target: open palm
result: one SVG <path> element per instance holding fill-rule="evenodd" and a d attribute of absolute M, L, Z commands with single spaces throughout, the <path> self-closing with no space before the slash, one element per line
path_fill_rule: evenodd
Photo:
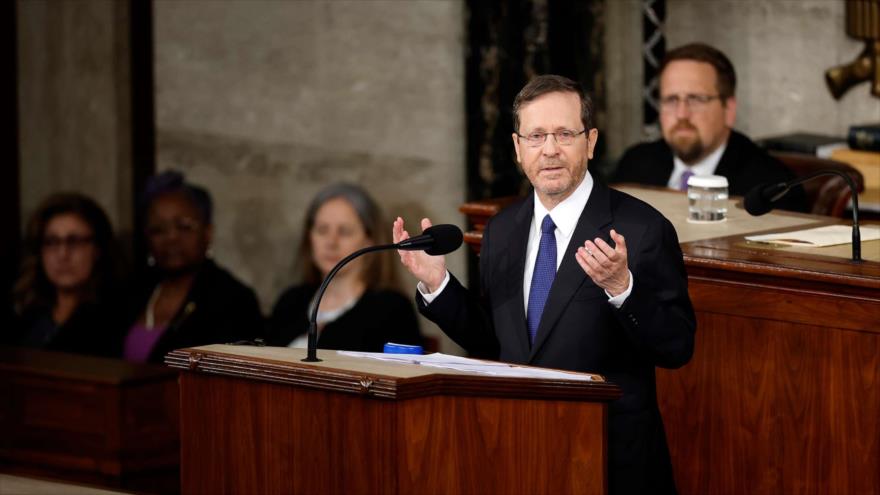
<path fill-rule="evenodd" d="M 398 250 L 402 263 L 413 276 L 425 285 L 429 292 L 436 291 L 445 278 L 446 272 L 445 256 L 431 256 L 422 251 L 404 251 Z M 404 221 L 398 216 L 393 225 L 392 237 L 395 244 L 412 237 L 404 228 Z M 421 227 L 423 231 L 433 225 L 428 218 L 422 218 Z"/>

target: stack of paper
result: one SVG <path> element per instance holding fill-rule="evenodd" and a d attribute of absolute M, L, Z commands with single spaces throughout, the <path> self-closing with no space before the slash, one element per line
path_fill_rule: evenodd
<path fill-rule="evenodd" d="M 781 233 L 747 236 L 746 240 L 754 242 L 760 242 L 790 246 L 813 247 L 822 247 L 852 243 L 852 226 L 840 225 L 832 225 L 817 228 Z M 880 239 L 880 227 L 874 226 L 860 226 L 861 242 Z"/>
<path fill-rule="evenodd" d="M 527 378 L 562 379 L 584 381 L 593 381 L 593 376 L 585 374 L 519 366 L 500 362 L 479 360 L 440 353 L 434 353 L 425 355 L 409 354 L 392 354 L 346 351 L 337 351 L 342 355 L 375 359 L 390 362 L 395 362 L 440 368 L 450 369 L 467 372 L 486 374 L 495 376 Z"/>

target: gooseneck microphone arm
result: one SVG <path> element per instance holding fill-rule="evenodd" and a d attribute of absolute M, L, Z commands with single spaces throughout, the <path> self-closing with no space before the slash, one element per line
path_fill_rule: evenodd
<path fill-rule="evenodd" d="M 786 182 L 769 185 L 760 185 L 748 192 L 744 201 L 744 206 L 749 213 L 755 216 L 763 215 L 772 209 L 772 204 L 789 192 L 792 187 L 821 176 L 836 175 L 842 178 L 848 185 L 851 191 L 852 205 L 852 261 L 858 262 L 862 261 L 861 256 L 860 233 L 858 217 L 858 189 L 850 176 L 838 170 L 826 169 Z"/>
<path fill-rule="evenodd" d="M 460 229 L 453 225 L 441 224 L 427 228 L 421 235 L 409 238 L 395 244 L 388 244 L 366 247 L 352 253 L 341 260 L 329 273 L 322 283 L 317 292 L 311 310 L 309 322 L 307 357 L 302 361 L 307 362 L 321 362 L 317 357 L 317 316 L 320 302 L 327 287 L 337 272 L 352 260 L 364 254 L 377 251 L 394 249 L 411 251 L 422 250 L 427 254 L 433 256 L 448 254 L 460 247 L 463 241 L 463 235 Z"/>
<path fill-rule="evenodd" d="M 309 320 L 307 357 L 302 361 L 307 362 L 318 362 L 322 360 L 317 358 L 317 315 L 320 302 L 327 287 L 337 272 L 349 262 L 358 257 L 364 254 L 377 251 L 396 248 L 397 244 L 387 244 L 385 245 L 371 246 L 358 250 L 342 259 L 329 273 L 322 283 L 317 292 L 314 301 Z"/>

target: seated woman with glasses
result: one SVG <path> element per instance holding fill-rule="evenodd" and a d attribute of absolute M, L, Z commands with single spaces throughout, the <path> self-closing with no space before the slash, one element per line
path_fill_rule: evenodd
<path fill-rule="evenodd" d="M 4 329 L 2 340 L 7 344 L 92 355 L 111 355 L 114 349 L 112 342 L 123 321 L 119 306 L 112 298 L 118 293 L 119 259 L 110 222 L 101 207 L 91 199 L 78 193 L 58 193 L 47 198 L 37 209 L 28 222 L 20 274 L 13 291 L 15 315 L 13 325 Z"/>
<path fill-rule="evenodd" d="M 367 246 L 389 242 L 386 225 L 374 200 L 362 188 L 347 184 L 335 184 L 319 192 L 307 209 L 297 263 L 302 276 L 302 283 L 286 290 L 276 303 L 269 321 L 268 343 L 279 346 L 306 347 L 309 319 L 317 290 L 323 280 L 339 261 L 355 251 Z M 417 319 L 410 299 L 396 291 L 394 251 L 383 251 L 367 254 L 351 262 L 338 272 L 324 293 L 318 312 L 318 348 L 328 349 L 382 352 L 385 343 L 391 342 L 403 344 L 422 345 Z"/>
<path fill-rule="evenodd" d="M 134 362 L 161 362 L 167 353 L 178 348 L 253 339 L 262 333 L 263 320 L 255 293 L 211 259 L 209 254 L 213 235 L 211 198 L 203 188 L 187 183 L 180 173 L 169 171 L 150 178 L 145 191 L 145 234 L 148 246 L 150 270 L 146 281 L 136 295 L 132 323 L 124 339 L 122 355 L 126 360 Z"/>

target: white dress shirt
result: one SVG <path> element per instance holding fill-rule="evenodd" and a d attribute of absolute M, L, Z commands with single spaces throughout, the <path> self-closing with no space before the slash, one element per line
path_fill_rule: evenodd
<path fill-rule="evenodd" d="M 587 203 L 593 188 L 593 179 L 588 172 L 582 181 L 570 196 L 549 211 L 544 206 L 540 201 L 536 193 L 534 193 L 534 210 L 529 231 L 529 237 L 527 243 L 525 269 L 523 281 L 524 308 L 528 309 L 528 301 L 534 268 L 540 242 L 541 232 L 540 226 L 544 216 L 549 213 L 556 227 L 555 232 L 557 253 L 556 258 L 556 268 L 558 269 L 564 257 L 578 221 Z M 445 288 L 450 278 L 448 271 L 438 290 L 430 294 L 422 283 L 416 285 L 426 304 L 430 304 Z M 619 309 L 631 292 L 633 285 L 633 278 L 630 271 L 629 278 L 629 285 L 627 290 L 615 297 L 607 293 L 610 303 Z M 584 238 L 581 242 L 588 240 Z"/>
<path fill-rule="evenodd" d="M 702 160 L 690 166 L 685 164 L 678 156 L 674 156 L 674 168 L 667 185 L 670 188 L 678 190 L 681 182 L 681 178 L 685 171 L 690 170 L 695 176 L 705 176 L 714 175 L 715 171 L 726 148 L 727 141 Z"/>

